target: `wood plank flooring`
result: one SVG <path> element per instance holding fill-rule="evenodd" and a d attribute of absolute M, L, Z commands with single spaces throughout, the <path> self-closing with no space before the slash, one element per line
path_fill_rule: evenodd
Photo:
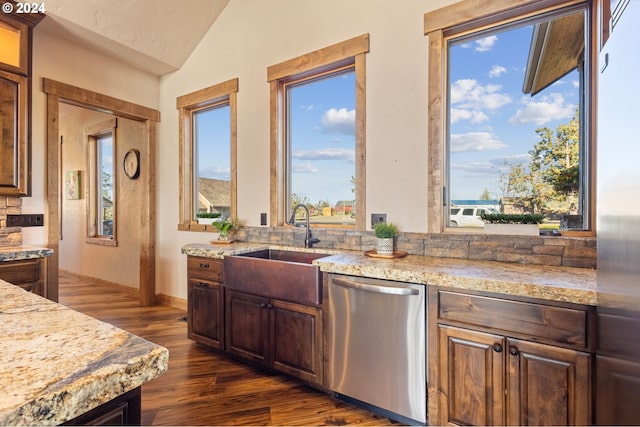
<path fill-rule="evenodd" d="M 117 326 L 169 349 L 170 355 L 169 370 L 163 376 L 144 385 L 142 389 L 142 424 L 147 425 L 271 425 L 399 425 L 391 420 L 340 401 L 327 394 L 285 376 L 263 371 L 226 358 L 207 348 L 196 344 L 186 337 L 186 324 L 181 318 L 187 314 L 183 311 L 169 306 L 139 307 L 137 298 L 109 287 L 76 276 L 61 273 L 59 279 L 60 303 L 86 314 Z"/>

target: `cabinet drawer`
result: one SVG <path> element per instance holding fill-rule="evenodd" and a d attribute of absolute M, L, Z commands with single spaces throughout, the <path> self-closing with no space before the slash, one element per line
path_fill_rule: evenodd
<path fill-rule="evenodd" d="M 495 329 L 534 340 L 539 338 L 561 344 L 585 348 L 590 344 L 588 337 L 589 312 L 585 309 L 578 308 L 562 307 L 483 296 L 465 294 L 440 290 L 439 294 L 438 315 L 440 321 L 447 321 Z"/>
<path fill-rule="evenodd" d="M 188 277 L 199 277 L 219 282 L 223 282 L 223 265 L 222 260 L 200 257 L 194 257 L 190 256 L 187 258 L 188 266 Z"/>
<path fill-rule="evenodd" d="M 40 279 L 40 262 L 37 260 L 26 260 L 22 261 L 16 261 L 0 262 L 0 279 L 4 280 L 13 284 L 17 284 L 33 282 L 38 282 Z"/>

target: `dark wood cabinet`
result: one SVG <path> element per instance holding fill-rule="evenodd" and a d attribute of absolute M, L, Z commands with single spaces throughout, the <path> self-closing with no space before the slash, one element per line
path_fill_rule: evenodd
<path fill-rule="evenodd" d="M 107 426 L 117 426 L 130 425 L 134 426 L 141 425 L 141 388 L 139 387 L 126 393 L 63 424 L 66 425 Z"/>
<path fill-rule="evenodd" d="M 226 352 L 261 365 L 286 373 L 312 383 L 321 384 L 323 380 L 322 345 L 322 310 L 318 307 L 304 305 L 231 290 L 228 290 L 226 296 Z"/>
<path fill-rule="evenodd" d="M 0 56 L 0 195 L 15 196 L 29 196 L 31 191 L 30 138 L 30 123 L 32 36 L 33 29 L 44 16 L 40 13 L 17 13 L 16 1 L 6 0 L 7 6 L 13 6 L 14 11 L 0 14 L 0 31 L 2 35 L 3 50 Z"/>
<path fill-rule="evenodd" d="M 435 361 L 430 364 L 430 395 L 437 398 L 430 402 L 430 422 L 439 425 L 592 425 L 592 382 L 593 308 L 566 304 L 550 304 L 534 301 L 519 301 L 478 294 L 469 294 L 434 288 L 430 292 L 430 307 L 432 311 L 429 328 L 438 337 L 430 342 L 435 348 Z"/>
<path fill-rule="evenodd" d="M 45 266 L 44 268 L 45 258 L 30 259 L 11 261 L 6 261 L 0 262 L 0 279 L 4 280 L 35 294 L 46 297 Z"/>
<path fill-rule="evenodd" d="M 224 294 L 222 260 L 196 257 L 188 257 L 188 286 L 187 319 L 187 336 L 195 341 L 216 349 L 224 349 Z"/>

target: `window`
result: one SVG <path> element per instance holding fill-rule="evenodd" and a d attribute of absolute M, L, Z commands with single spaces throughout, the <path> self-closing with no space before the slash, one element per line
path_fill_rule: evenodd
<path fill-rule="evenodd" d="M 85 130 L 88 139 L 87 150 L 88 191 L 87 206 L 88 217 L 87 232 L 87 243 L 117 246 L 116 233 L 117 217 L 116 213 L 117 197 L 116 172 L 114 162 L 116 155 L 116 137 L 117 119 L 114 118 L 92 126 Z"/>
<path fill-rule="evenodd" d="M 177 107 L 179 111 L 180 139 L 180 219 L 179 230 L 214 231 L 214 227 L 197 224 L 196 215 L 200 213 L 220 213 L 222 217 L 236 217 L 236 211 L 236 167 L 236 99 L 238 88 L 238 80 L 235 79 L 177 98 Z"/>
<path fill-rule="evenodd" d="M 267 72 L 271 87 L 271 148 L 271 220 L 273 226 L 282 226 L 289 219 L 295 206 L 301 203 L 307 205 L 310 215 L 309 219 L 312 224 L 328 227 L 350 227 L 364 228 L 365 208 L 364 192 L 365 126 L 365 72 L 364 55 L 368 50 L 368 34 L 355 38 L 270 67 Z"/>
<path fill-rule="evenodd" d="M 503 213 L 540 213 L 546 216 L 542 227 L 585 232 L 593 228 L 592 169 L 591 107 L 592 35 L 590 9 L 584 4 L 536 11 L 531 4 L 520 9 L 487 11 L 487 15 L 501 18 L 480 17 L 476 22 L 438 22 L 441 10 L 425 16 L 425 30 L 429 35 L 431 44 L 430 57 L 430 83 L 430 142 L 432 182 L 442 182 L 442 188 L 430 188 L 428 196 L 439 200 L 429 212 L 429 230 L 433 231 L 462 226 L 450 210 L 457 200 L 467 200 L 477 204 L 497 205 Z M 450 6 L 461 10 L 468 6 L 466 1 Z M 444 83 L 445 93 L 439 91 L 438 80 Z M 481 221 L 463 227 L 483 227 Z"/>

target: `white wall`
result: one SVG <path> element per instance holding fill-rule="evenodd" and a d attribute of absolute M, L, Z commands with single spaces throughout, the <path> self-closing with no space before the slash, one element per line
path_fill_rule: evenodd
<path fill-rule="evenodd" d="M 302 1 L 298 0 L 244 0 L 231 1 L 183 67 L 162 79 L 160 89 L 160 107 L 162 114 L 158 168 L 158 187 L 157 292 L 186 299 L 186 260 L 179 250 L 185 243 L 209 241 L 209 233 L 178 232 L 178 131 L 176 97 L 235 77 L 239 78 L 238 109 L 238 216 L 243 224 L 258 226 L 260 212 L 269 212 L 269 88 L 266 78 L 266 67 L 365 33 L 370 33 L 370 52 L 366 57 L 367 99 L 367 156 L 366 197 L 367 217 L 373 212 L 386 212 L 389 220 L 397 224 L 402 231 L 426 232 L 427 148 L 427 38 L 423 34 L 423 13 L 452 2 L 427 0 L 347 0 Z"/>

